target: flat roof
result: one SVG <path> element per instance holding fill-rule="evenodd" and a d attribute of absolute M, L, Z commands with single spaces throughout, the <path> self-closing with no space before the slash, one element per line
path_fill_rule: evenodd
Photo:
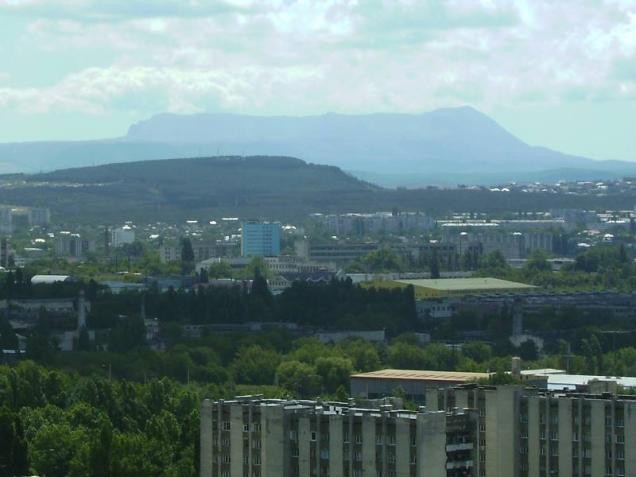
<path fill-rule="evenodd" d="M 597 375 L 583 375 L 567 374 L 553 371 L 560 371 L 562 370 L 540 369 L 530 370 L 522 371 L 522 375 L 526 377 L 536 376 L 537 377 L 546 377 L 547 381 L 548 389 L 552 390 L 569 389 L 574 389 L 578 386 L 586 386 L 592 381 L 596 380 L 601 381 L 614 381 L 620 386 L 627 388 L 636 388 L 636 377 L 607 376 Z"/>
<path fill-rule="evenodd" d="M 537 288 L 532 285 L 493 278 L 481 278 L 458 278 L 426 279 L 396 280 L 396 282 L 407 285 L 411 285 L 418 287 L 450 292 L 459 291 L 498 290 L 527 289 Z"/>
<path fill-rule="evenodd" d="M 353 374 L 350 378 L 377 379 L 412 380 L 425 380 L 448 381 L 470 381 L 489 377 L 489 373 L 465 372 L 445 371 L 423 370 L 385 369 L 377 371 Z"/>

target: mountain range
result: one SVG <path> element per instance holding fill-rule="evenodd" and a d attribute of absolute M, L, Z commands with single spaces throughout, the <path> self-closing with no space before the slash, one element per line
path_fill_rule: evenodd
<path fill-rule="evenodd" d="M 384 114 L 352 115 L 330 114 L 300 117 L 280 116 L 254 116 L 230 114 L 195 114 L 189 115 L 161 114 L 132 125 L 125 137 L 94 141 L 18 143 L 0 144 L 0 173 L 49 171 L 64 168 L 153 159 L 211 156 L 294 156 L 311 163 L 333 165 L 366 180 L 386 186 L 412 186 L 466 183 L 488 184 L 514 181 L 603 179 L 636 173 L 636 163 L 617 161 L 601 161 L 570 155 L 524 143 L 487 116 L 470 107 L 441 109 L 421 114 Z"/>

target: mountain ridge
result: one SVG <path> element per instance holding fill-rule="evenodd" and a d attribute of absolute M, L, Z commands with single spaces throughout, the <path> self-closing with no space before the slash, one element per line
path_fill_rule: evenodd
<path fill-rule="evenodd" d="M 362 177 L 374 177 L 384 186 L 443 184 L 452 184 L 459 173 L 477 184 L 509 180 L 524 182 L 556 170 L 565 170 L 563 180 L 609 178 L 636 173 L 636 163 L 617 161 L 599 161 L 579 156 L 565 154 L 540 146 L 529 145 L 517 138 L 487 115 L 469 106 L 455 108 L 444 108 L 420 114 L 388 113 L 353 115 L 334 113 L 312 116 L 257 116 L 222 113 L 200 113 L 189 115 L 162 113 L 131 125 L 125 136 L 105 140 L 0 144 L 0 172 L 34 172 L 110 163 L 182 157 L 215 156 L 284 156 L 297 157 L 311 163 L 337 166 L 346 171 L 358 171 Z M 396 170 L 408 176 L 408 182 L 395 177 Z"/>

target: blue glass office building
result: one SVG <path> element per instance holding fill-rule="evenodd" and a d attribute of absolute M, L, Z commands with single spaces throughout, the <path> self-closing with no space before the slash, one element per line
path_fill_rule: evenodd
<path fill-rule="evenodd" d="M 272 257 L 280 255 L 281 232 L 281 227 L 280 223 L 263 222 L 250 221 L 242 223 L 242 231 L 241 250 L 242 256 L 247 257 L 253 256 Z"/>

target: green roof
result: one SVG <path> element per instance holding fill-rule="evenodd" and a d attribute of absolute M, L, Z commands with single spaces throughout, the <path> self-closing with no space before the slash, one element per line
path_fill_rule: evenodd
<path fill-rule="evenodd" d="M 435 290 L 442 292 L 460 292 L 483 291 L 512 290 L 530 289 L 535 287 L 531 285 L 493 278 L 451 278 L 447 279 L 424 279 L 402 280 L 396 280 L 397 283 Z"/>

